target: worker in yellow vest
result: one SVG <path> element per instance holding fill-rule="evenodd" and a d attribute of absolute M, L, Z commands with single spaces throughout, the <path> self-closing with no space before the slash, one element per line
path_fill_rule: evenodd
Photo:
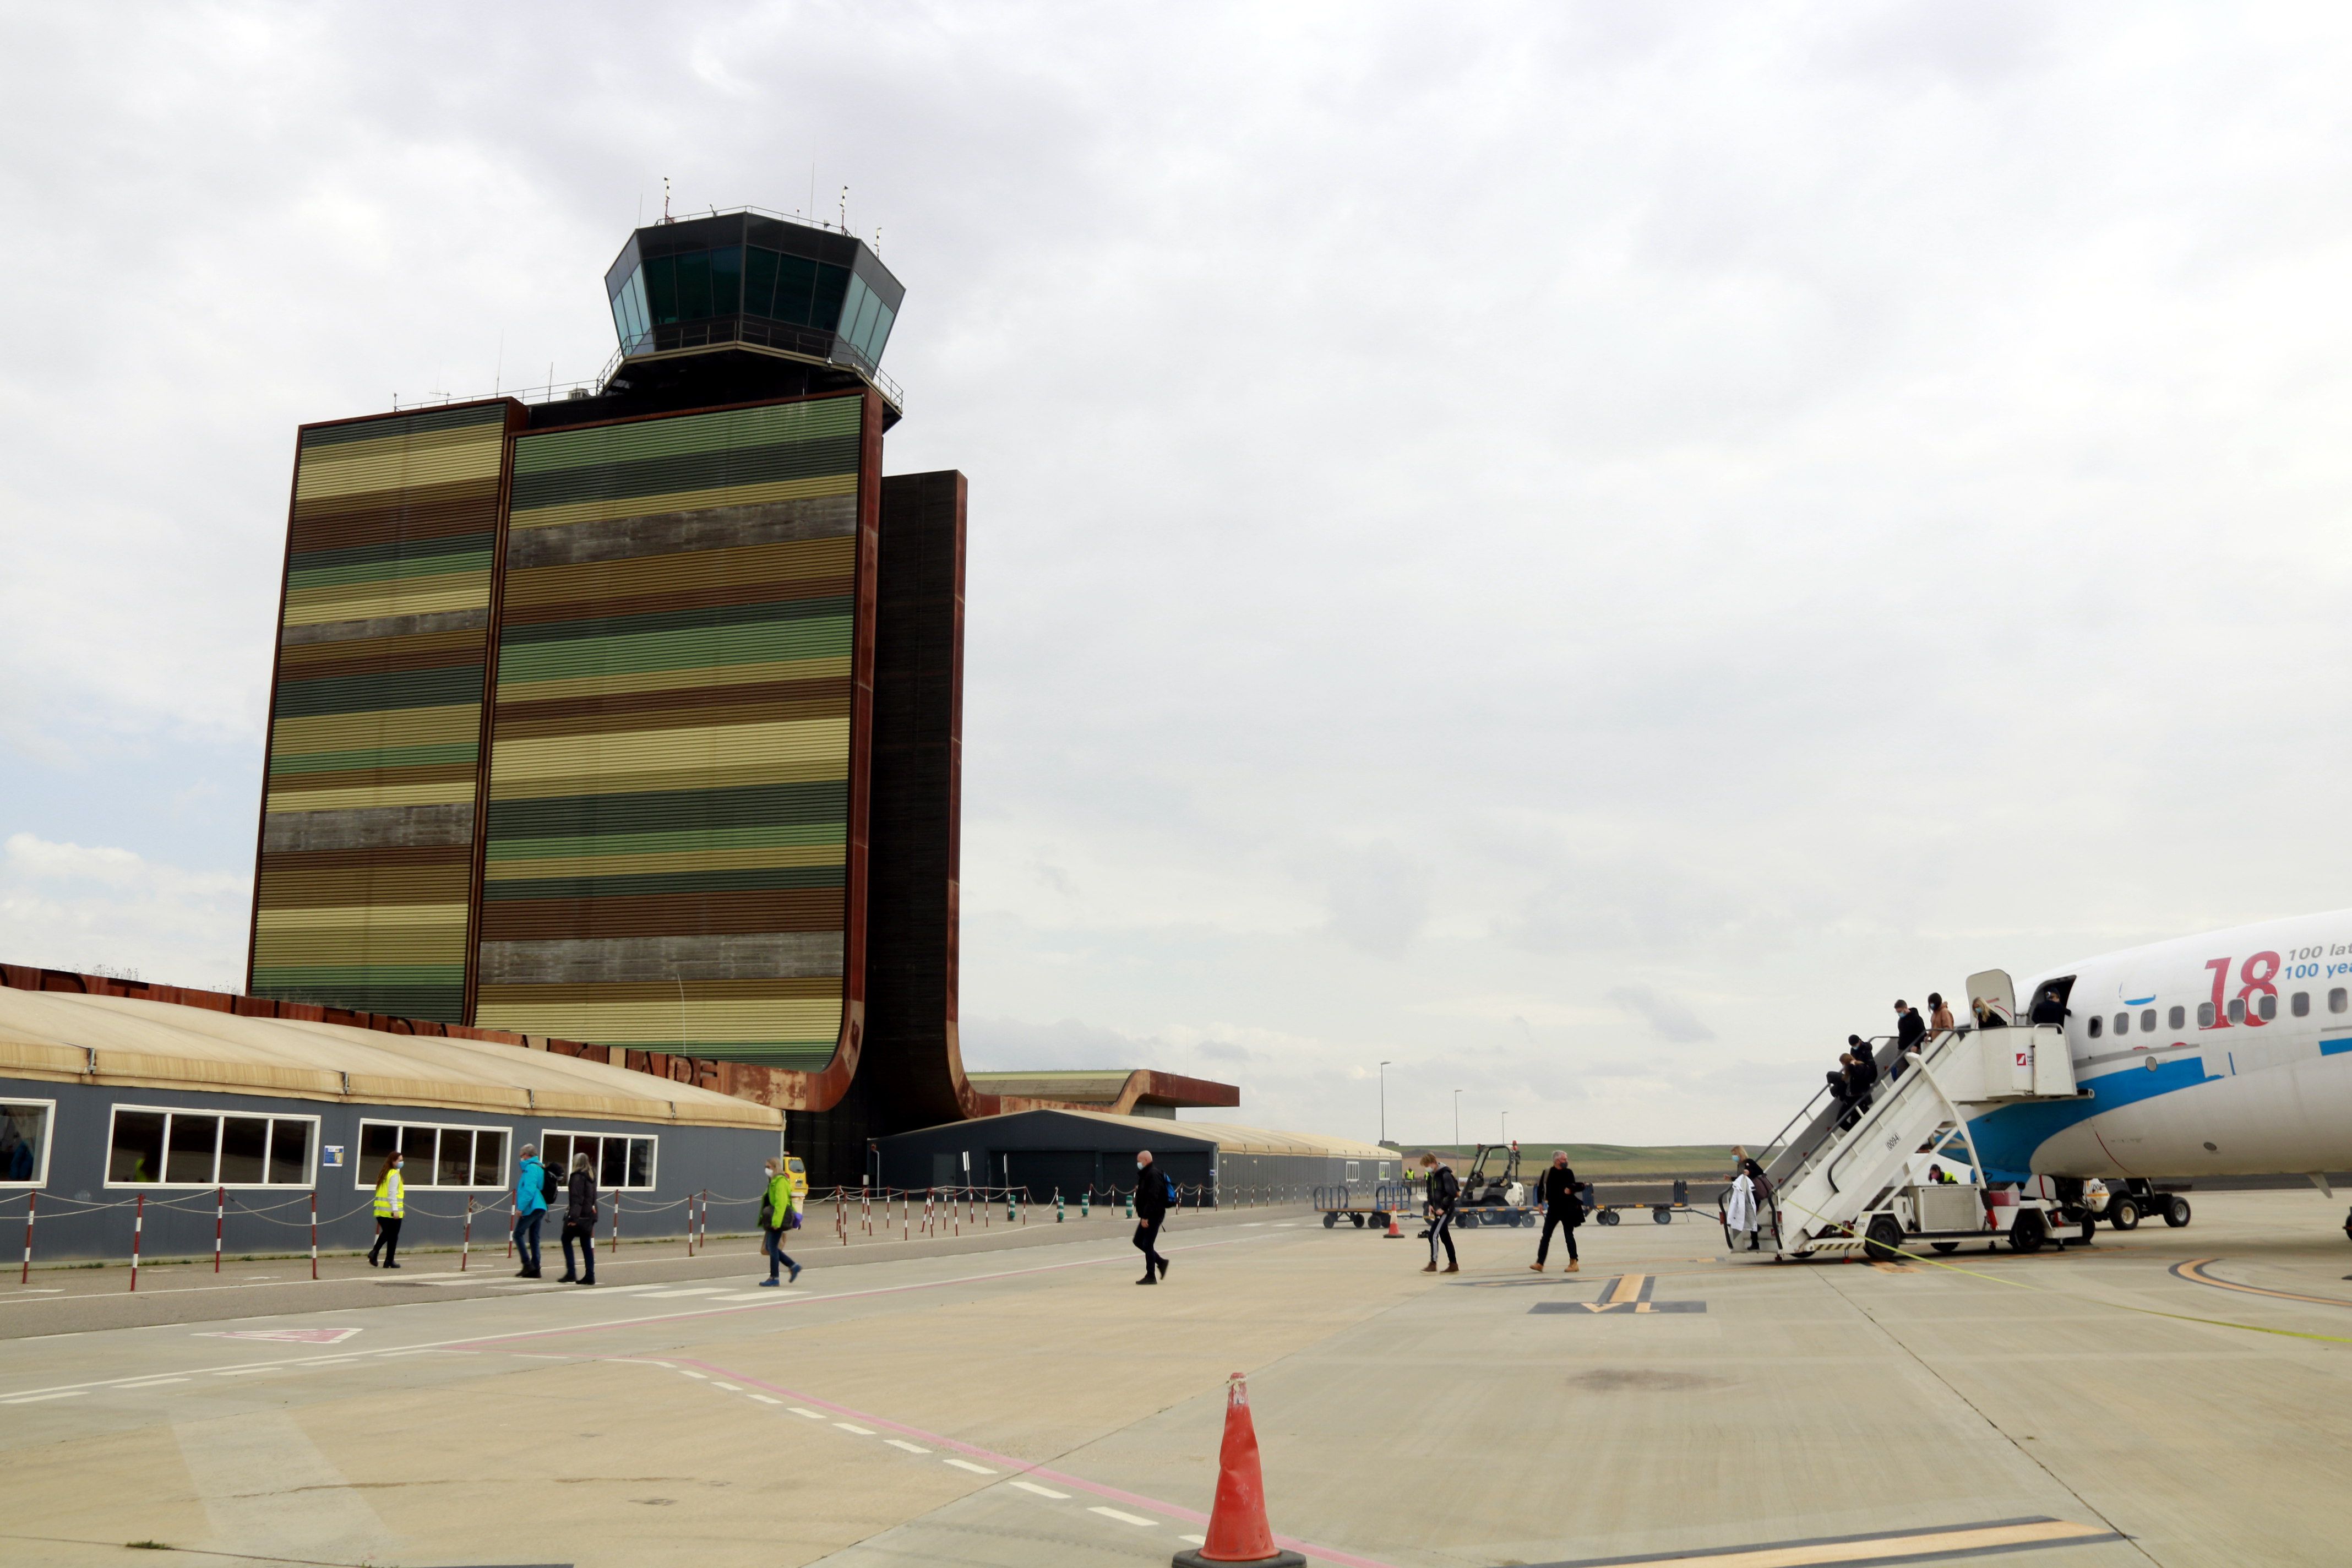
<path fill-rule="evenodd" d="M 377 1267 L 379 1249 L 382 1254 L 382 1267 L 397 1268 L 396 1249 L 404 1213 L 404 1182 L 401 1173 L 403 1155 L 395 1150 L 385 1158 L 374 1188 L 373 1209 L 376 1224 L 376 1237 L 368 1255 L 369 1265 Z"/>
<path fill-rule="evenodd" d="M 792 1174 L 775 1158 L 765 1162 L 766 1183 L 758 1217 L 763 1232 L 763 1252 L 769 1263 L 768 1278 L 759 1283 L 770 1289 L 780 1285 L 779 1269 L 787 1269 L 795 1282 L 802 1267 L 782 1250 L 782 1238 L 793 1224 L 794 1212 L 799 1204 Z"/>

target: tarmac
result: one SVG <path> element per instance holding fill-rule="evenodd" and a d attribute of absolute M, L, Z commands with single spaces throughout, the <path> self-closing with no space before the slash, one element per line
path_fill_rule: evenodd
<path fill-rule="evenodd" d="M 116 1321 L 124 1270 L 35 1271 L 38 1297 L 0 1289 L 0 1559 L 44 1563 L 624 1564 L 1160 1564 L 1201 1536 L 1214 1488 L 1227 1374 L 1246 1373 L 1275 1532 L 1315 1561 L 1355 1568 L 1487 1568 L 1641 1562 L 1776 1568 L 1818 1563 L 2332 1564 L 2345 1561 L 2340 1458 L 2352 1434 L 2352 1258 L 2339 1200 L 2269 1191 L 2197 1194 L 2195 1220 L 2030 1257 L 1975 1249 L 1900 1264 L 1778 1264 L 1727 1251 L 1720 1230 L 1694 1217 L 1582 1230 L 1583 1271 L 1531 1273 L 1532 1230 L 1482 1228 L 1459 1237 L 1463 1273 L 1423 1274 L 1424 1247 L 1285 1209 L 1179 1215 L 1167 1233 L 1168 1281 L 1141 1289 L 1120 1220 L 1004 1227 L 930 1243 L 804 1234 L 797 1288 L 761 1289 L 748 1242 L 622 1248 L 593 1291 L 497 1275 L 443 1285 L 457 1259 L 423 1254 L 399 1278 L 240 1279 L 287 1262 L 142 1272 L 137 1322 Z"/>

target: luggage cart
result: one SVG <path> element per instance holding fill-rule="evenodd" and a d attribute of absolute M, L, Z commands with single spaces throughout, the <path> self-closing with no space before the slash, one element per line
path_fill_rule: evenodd
<path fill-rule="evenodd" d="M 1368 1193 L 1360 1184 L 1348 1184 L 1315 1187 L 1312 1194 L 1312 1205 L 1322 1213 L 1324 1229 L 1336 1228 L 1344 1217 L 1360 1230 L 1369 1224 L 1385 1233 L 1391 1215 L 1403 1215 L 1411 1206 L 1405 1183 L 1383 1183 L 1372 1184 Z"/>

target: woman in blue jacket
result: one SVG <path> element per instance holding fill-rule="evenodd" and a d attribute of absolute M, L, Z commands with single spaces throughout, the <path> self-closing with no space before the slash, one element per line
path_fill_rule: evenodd
<path fill-rule="evenodd" d="M 522 1265 L 516 1277 L 526 1279 L 541 1278 L 540 1234 L 547 1208 L 545 1171 L 533 1144 L 526 1144 L 520 1150 L 520 1167 L 514 1193 L 516 1215 L 514 1236 L 517 1255 Z"/>

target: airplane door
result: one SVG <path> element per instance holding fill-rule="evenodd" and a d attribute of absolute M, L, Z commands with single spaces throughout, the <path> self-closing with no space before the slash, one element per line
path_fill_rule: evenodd
<path fill-rule="evenodd" d="M 1978 1003 L 1984 1003 L 1985 1022 L 1988 1026 L 2006 1026 L 2015 1022 L 2014 990 L 2011 978 L 2005 971 L 1992 970 L 1971 975 L 1967 982 L 1971 1015 L 1978 1012 Z"/>

